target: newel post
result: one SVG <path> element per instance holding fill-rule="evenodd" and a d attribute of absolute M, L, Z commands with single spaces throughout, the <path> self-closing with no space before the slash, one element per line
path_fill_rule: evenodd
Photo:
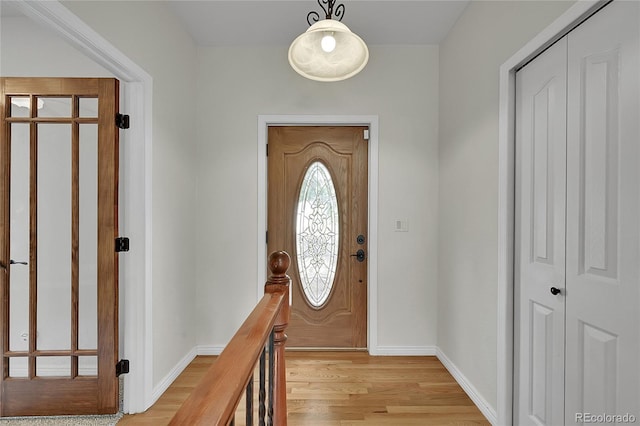
<path fill-rule="evenodd" d="M 271 293 L 284 292 L 285 296 L 285 300 L 274 324 L 274 351 L 273 355 L 274 365 L 274 370 L 273 387 L 274 391 L 273 412 L 273 424 L 277 426 L 287 426 L 286 385 L 285 354 L 285 345 L 287 338 L 285 330 L 289 323 L 290 313 L 289 293 L 291 280 L 286 273 L 290 263 L 290 256 L 284 251 L 277 251 L 270 255 L 268 264 L 271 273 L 265 285 L 265 294 Z"/>

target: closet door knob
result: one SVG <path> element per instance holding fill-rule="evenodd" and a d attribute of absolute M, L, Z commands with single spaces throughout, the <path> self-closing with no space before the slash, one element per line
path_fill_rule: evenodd
<path fill-rule="evenodd" d="M 551 294 L 556 295 L 560 294 L 561 292 L 561 290 L 560 289 L 555 287 L 551 287 L 550 290 Z"/>

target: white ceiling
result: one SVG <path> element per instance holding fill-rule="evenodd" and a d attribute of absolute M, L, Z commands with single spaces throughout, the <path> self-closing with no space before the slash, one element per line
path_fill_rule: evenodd
<path fill-rule="evenodd" d="M 19 17 L 24 15 L 14 6 L 12 1 L 6 1 L 0 0 L 0 16 L 5 17 Z"/>
<path fill-rule="evenodd" d="M 169 6 L 183 22 L 198 45 L 288 45 L 301 33 L 308 28 L 307 15 L 310 11 L 316 11 L 324 18 L 323 11 L 315 0 L 198 0 L 168 0 Z M 369 44 L 439 44 L 444 38 L 469 2 L 468 0 L 344 0 L 345 12 L 342 22 Z"/>
<path fill-rule="evenodd" d="M 217 46 L 262 45 L 288 45 L 301 33 L 308 28 L 307 15 L 310 11 L 316 11 L 324 18 L 322 10 L 316 0 L 165 0 L 168 6 L 183 23 L 197 44 Z M 344 0 L 345 14 L 342 22 L 369 44 L 439 44 L 457 20 L 470 0 Z M 0 16 L 21 16 L 20 12 L 11 5 L 12 1 L 0 0 Z"/>

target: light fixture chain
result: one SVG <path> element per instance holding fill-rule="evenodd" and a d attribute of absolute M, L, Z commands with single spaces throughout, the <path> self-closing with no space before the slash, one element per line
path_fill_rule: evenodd
<path fill-rule="evenodd" d="M 326 15 L 326 19 L 333 19 L 334 14 L 337 21 L 342 21 L 345 12 L 345 8 L 344 4 L 340 4 L 334 8 L 336 0 L 317 0 L 317 2 L 320 6 Z M 310 26 L 314 23 L 320 21 L 320 14 L 315 11 L 310 11 L 307 16 L 307 21 Z"/>

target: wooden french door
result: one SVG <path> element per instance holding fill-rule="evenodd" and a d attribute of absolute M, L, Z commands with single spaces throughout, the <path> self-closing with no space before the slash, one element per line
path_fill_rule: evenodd
<path fill-rule="evenodd" d="M 365 136 L 367 127 L 270 127 L 268 137 L 268 252 L 285 249 L 293 258 L 288 272 L 292 280 L 292 295 L 291 318 L 287 331 L 289 347 L 326 348 L 365 348 L 367 344 L 367 280 L 368 146 Z"/>
<path fill-rule="evenodd" d="M 118 349 L 118 264 L 114 241 L 117 236 L 118 214 L 118 131 L 115 120 L 119 103 L 119 83 L 116 79 L 34 78 L 0 78 L 2 118 L 0 124 L 0 237 L 0 335 L 0 416 L 83 414 L 115 413 L 118 409 L 118 380 L 116 376 Z"/>

